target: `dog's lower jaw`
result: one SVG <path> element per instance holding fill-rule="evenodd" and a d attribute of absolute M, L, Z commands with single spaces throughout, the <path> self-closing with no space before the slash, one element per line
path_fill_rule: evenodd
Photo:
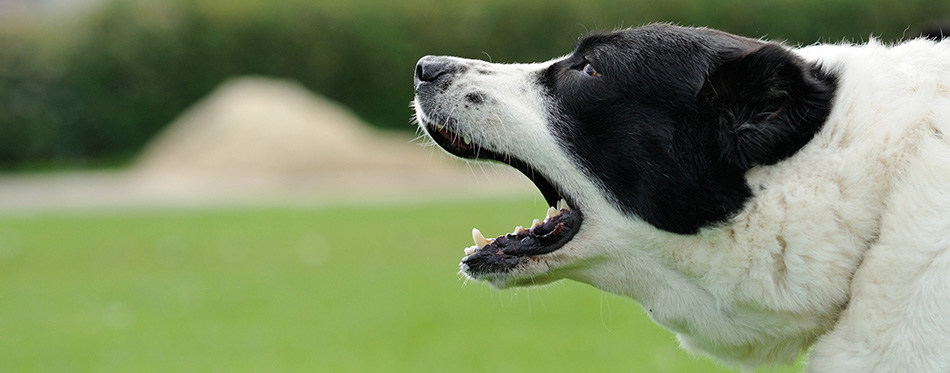
<path fill-rule="evenodd" d="M 460 263 L 460 273 L 468 280 L 474 280 L 487 282 L 493 287 L 500 290 L 509 288 L 535 286 L 548 284 L 563 279 L 572 279 L 569 272 L 569 265 L 566 269 L 562 264 L 564 253 L 559 251 L 569 252 L 571 249 L 564 247 L 552 253 L 523 258 L 518 266 L 506 272 L 494 272 L 473 274 L 464 262 Z"/>

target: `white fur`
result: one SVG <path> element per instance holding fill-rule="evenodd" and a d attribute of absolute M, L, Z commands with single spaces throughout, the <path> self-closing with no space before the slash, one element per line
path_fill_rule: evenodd
<path fill-rule="evenodd" d="M 754 167 L 746 177 L 755 194 L 740 214 L 727 223 L 690 236 L 667 233 L 619 212 L 600 187 L 584 176 L 547 130 L 551 109 L 539 94 L 523 94 L 530 87 L 523 75 L 546 67 L 551 62 L 532 65 L 483 65 L 501 74 L 481 76 L 465 75 L 468 83 L 503 99 L 481 108 L 463 109 L 459 102 L 449 103 L 465 134 L 490 148 L 505 151 L 531 163 L 574 197 L 585 218 L 581 231 L 562 249 L 539 257 L 518 272 L 488 279 L 496 286 L 503 287 L 572 278 L 637 300 L 654 321 L 673 331 L 684 348 L 745 367 L 792 362 L 801 351 L 814 344 L 808 369 L 817 372 L 950 372 L 950 46 L 950 41 L 939 43 L 917 40 L 890 48 L 874 41 L 862 46 L 818 45 L 795 51 L 840 76 L 834 107 L 825 125 L 812 141 L 790 158 L 772 166 Z"/>

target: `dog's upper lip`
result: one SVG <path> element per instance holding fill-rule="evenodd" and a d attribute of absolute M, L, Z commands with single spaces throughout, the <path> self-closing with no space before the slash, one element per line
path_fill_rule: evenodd
<path fill-rule="evenodd" d="M 448 127 L 457 121 L 453 119 L 446 119 L 446 125 L 437 125 L 429 121 L 424 123 L 424 127 L 432 139 L 441 147 L 450 153 L 461 158 L 473 159 L 492 160 L 508 164 L 521 172 L 532 181 L 542 194 L 549 206 L 556 206 L 559 200 L 564 199 L 572 206 L 577 206 L 571 196 L 560 192 L 552 182 L 528 163 L 514 156 L 500 154 L 478 144 L 468 137 L 459 134 Z"/>
<path fill-rule="evenodd" d="M 442 126 L 435 126 L 434 131 L 444 143 L 439 145 L 444 148 L 448 147 L 463 155 L 473 155 L 477 158 L 481 148 L 477 144 L 473 144 L 470 138 L 465 136 L 462 136 L 453 132 Z"/>

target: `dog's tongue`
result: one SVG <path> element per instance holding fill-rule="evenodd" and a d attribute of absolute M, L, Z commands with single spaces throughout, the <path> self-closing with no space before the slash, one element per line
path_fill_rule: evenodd
<path fill-rule="evenodd" d="M 580 227 L 582 219 L 580 212 L 570 208 L 565 201 L 561 200 L 556 208 L 552 207 L 548 209 L 546 218 L 542 221 L 536 218 L 530 228 L 519 226 L 511 233 L 492 239 L 486 239 L 478 229 L 473 229 L 472 234 L 475 245 L 465 249 L 466 256 L 461 262 L 467 266 L 472 274 L 506 271 L 519 262 L 519 257 L 546 254 L 554 251 L 565 245 L 574 235 Z"/>

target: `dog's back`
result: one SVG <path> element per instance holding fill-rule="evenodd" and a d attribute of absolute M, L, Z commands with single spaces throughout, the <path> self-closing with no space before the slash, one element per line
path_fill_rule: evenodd
<path fill-rule="evenodd" d="M 854 178 L 866 180 L 870 198 L 865 200 L 879 214 L 869 215 L 879 220 L 876 234 L 851 282 L 849 303 L 832 331 L 820 339 L 811 356 L 811 367 L 825 371 L 895 371 L 950 372 L 950 41 L 913 40 L 891 48 L 875 43 L 830 54 L 835 47 L 815 47 L 829 64 L 841 66 L 841 90 L 821 143 L 814 145 L 841 146 L 838 156 L 848 158 L 838 167 L 849 168 Z"/>

